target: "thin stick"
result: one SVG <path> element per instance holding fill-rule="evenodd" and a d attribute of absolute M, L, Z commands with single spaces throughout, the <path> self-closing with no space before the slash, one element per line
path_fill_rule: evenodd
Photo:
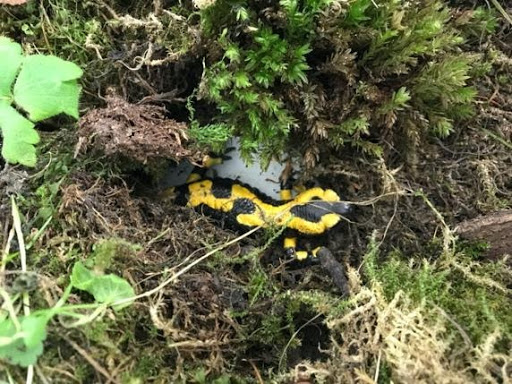
<path fill-rule="evenodd" d="M 252 360 L 248 360 L 253 369 L 257 380 L 259 384 L 264 384 L 264 382 L 260 373 L 254 362 Z"/>
<path fill-rule="evenodd" d="M 279 360 L 278 369 L 279 373 L 282 369 L 282 365 L 287 351 L 292 342 L 297 336 L 300 332 L 303 329 L 323 314 L 319 313 L 316 315 L 301 326 L 298 328 L 290 338 L 288 342 L 284 348 L 280 358 Z"/>
<path fill-rule="evenodd" d="M 509 149 L 512 149 L 512 143 L 509 142 L 505 139 L 501 137 L 495 133 L 485 128 L 480 128 L 480 132 L 481 131 L 489 136 L 498 142 L 505 146 Z"/>
<path fill-rule="evenodd" d="M 512 25 L 512 19 L 511 17 L 499 3 L 497 0 L 491 0 L 491 1 L 493 4 L 506 20 Z"/>
<path fill-rule="evenodd" d="M 6 266 L 7 262 L 7 258 L 9 254 L 10 246 L 15 233 L 14 228 L 11 228 L 11 229 L 8 236 L 7 243 L 4 250 L 3 249 L 2 260 L 2 264 L 0 267 L 0 272 L 2 276 L 5 271 Z"/>
<path fill-rule="evenodd" d="M 380 348 L 379 350 L 378 357 L 377 361 L 375 374 L 374 377 L 374 382 L 377 383 L 378 383 L 379 374 L 380 370 L 381 358 L 382 354 L 382 350 Z"/>
<path fill-rule="evenodd" d="M 27 273 L 26 252 L 23 234 L 21 226 L 21 221 L 20 216 L 15 200 L 14 196 L 12 194 L 11 198 L 12 210 L 13 221 L 13 225 L 15 229 L 18 241 L 19 246 L 19 250 L 22 272 Z M 30 300 L 28 292 L 23 292 L 22 296 L 23 309 L 25 317 L 30 315 Z M 34 366 L 30 364 L 27 368 L 26 384 L 32 384 L 34 377 Z"/>

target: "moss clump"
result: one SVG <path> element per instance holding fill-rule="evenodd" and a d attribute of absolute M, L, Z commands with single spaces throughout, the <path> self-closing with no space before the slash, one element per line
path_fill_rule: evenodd
<path fill-rule="evenodd" d="M 504 262 L 489 263 L 484 261 L 474 261 L 475 248 L 471 246 L 468 250 L 468 257 L 463 247 L 455 256 L 453 260 L 445 261 L 441 259 L 431 263 L 420 255 L 407 261 L 399 252 L 391 254 L 386 261 L 379 263 L 377 260 L 378 252 L 371 250 L 365 260 L 365 272 L 372 283 L 379 283 L 385 296 L 389 301 L 400 291 L 404 292 L 413 303 L 424 304 L 431 308 L 439 307 L 449 315 L 467 334 L 473 343 L 478 344 L 483 342 L 485 338 L 495 330 L 500 329 L 504 338 L 512 341 L 512 320 L 505 308 L 510 307 L 510 299 L 507 293 L 507 287 L 512 281 L 512 269 Z M 489 285 L 489 281 L 500 282 L 496 285 Z M 503 345 L 506 349 L 506 340 Z"/>
<path fill-rule="evenodd" d="M 117 238 L 102 239 L 94 245 L 92 254 L 88 259 L 91 267 L 93 266 L 101 271 L 111 268 L 116 261 L 124 263 L 131 258 L 136 257 L 136 252 L 142 249 L 141 245 L 132 244 L 123 239 Z"/>
<path fill-rule="evenodd" d="M 379 3 L 378 7 L 370 0 L 356 0 L 345 4 L 328 0 L 283 0 L 273 5 L 244 0 L 231 1 L 219 0 L 201 10 L 201 28 L 211 45 L 199 95 L 214 104 L 220 113 L 215 124 L 204 127 L 205 132 L 218 132 L 220 125 L 241 137 L 242 150 L 246 158 L 257 152 L 265 161 L 290 144 L 289 135 L 294 129 L 301 137 L 306 164 L 313 165 L 317 160 L 322 145 L 337 149 L 348 143 L 380 157 L 387 147 L 380 142 L 393 138 L 405 148 L 419 146 L 428 132 L 444 137 L 452 131 L 455 122 L 473 115 L 472 104 L 477 91 L 467 84 L 480 60 L 460 52 L 465 36 L 471 37 L 478 30 L 485 34 L 497 27 L 492 15 L 481 10 L 466 15 L 463 31 L 451 20 L 456 12 L 439 1 L 422 1 L 406 2 L 390 0 Z"/>

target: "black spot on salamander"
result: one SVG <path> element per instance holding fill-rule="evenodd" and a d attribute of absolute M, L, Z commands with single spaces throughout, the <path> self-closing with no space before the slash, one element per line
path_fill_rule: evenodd
<path fill-rule="evenodd" d="M 256 210 L 256 206 L 252 200 L 245 198 L 239 198 L 234 201 L 233 206 L 232 213 L 235 217 L 240 214 L 250 214 L 255 212 Z"/>
<path fill-rule="evenodd" d="M 212 182 L 211 192 L 215 198 L 228 198 L 231 196 L 232 192 L 232 188 L 234 184 L 226 182 L 226 180 L 222 179 L 213 179 Z"/>
<path fill-rule="evenodd" d="M 188 190 L 188 185 L 183 185 L 185 186 L 180 186 L 175 188 L 174 191 L 175 198 L 174 202 L 178 205 L 185 206 L 187 205 L 190 195 L 189 188 Z"/>
<path fill-rule="evenodd" d="M 223 178 L 215 178 L 211 179 L 212 183 L 212 193 L 214 197 L 219 198 L 227 198 L 231 197 L 232 186 L 237 185 L 243 187 L 249 190 L 254 196 L 259 198 L 263 202 L 274 206 L 278 206 L 282 205 L 282 201 L 275 200 L 260 191 L 256 188 L 244 183 L 235 180 Z"/>

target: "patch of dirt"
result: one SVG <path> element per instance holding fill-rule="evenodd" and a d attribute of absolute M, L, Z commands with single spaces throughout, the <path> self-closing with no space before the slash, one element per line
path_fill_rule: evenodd
<path fill-rule="evenodd" d="M 4 193 L 1 200 L 0 212 L 4 212 L 5 207 L 4 206 L 7 201 L 9 196 L 13 194 L 20 194 L 27 190 L 28 187 L 27 182 L 29 176 L 27 172 L 17 167 L 5 164 L 3 168 L 0 172 L 0 190 Z"/>
<path fill-rule="evenodd" d="M 2 245 L 2 249 L 5 249 L 5 243 L 7 241 L 11 216 L 11 209 L 12 211 L 10 196 L 13 195 L 21 194 L 27 190 L 28 186 L 27 180 L 29 176 L 27 172 L 16 167 L 5 164 L 0 172 L 0 237 L 3 241 L 0 245 Z"/>
<path fill-rule="evenodd" d="M 132 104 L 111 93 L 106 97 L 107 107 L 98 109 L 94 109 L 88 112 L 80 119 L 78 135 L 80 140 L 76 151 L 91 149 L 111 157 L 121 158 L 143 164 L 154 161 L 169 159 L 177 161 L 185 159 L 197 164 L 204 156 L 201 152 L 185 147 L 188 140 L 187 132 L 187 124 L 166 117 L 165 107 L 146 104 Z"/>

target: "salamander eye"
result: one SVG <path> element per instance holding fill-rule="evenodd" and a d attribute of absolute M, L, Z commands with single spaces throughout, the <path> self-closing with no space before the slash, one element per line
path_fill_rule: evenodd
<path fill-rule="evenodd" d="M 311 198 L 311 201 L 318 201 L 322 200 L 320 197 L 316 196 L 315 196 Z"/>

